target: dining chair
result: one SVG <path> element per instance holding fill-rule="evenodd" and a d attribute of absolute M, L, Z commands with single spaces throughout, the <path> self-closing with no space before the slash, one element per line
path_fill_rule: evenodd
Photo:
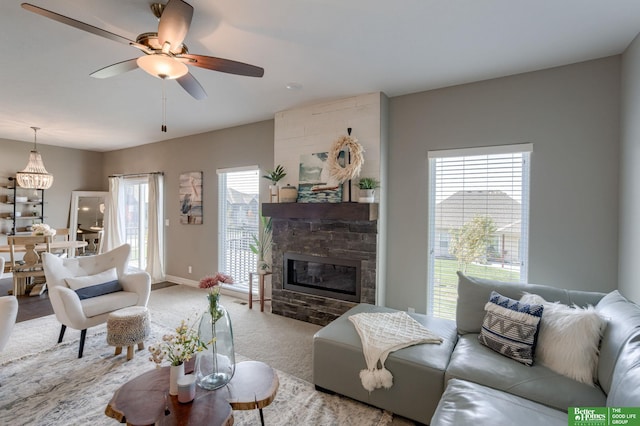
<path fill-rule="evenodd" d="M 51 252 L 50 248 L 51 236 L 42 235 L 40 236 L 7 236 L 10 252 L 10 260 L 13 277 L 13 294 L 16 296 L 25 294 L 28 282 L 33 278 L 45 276 L 39 252 Z M 17 253 L 24 252 L 22 259 L 18 259 Z M 43 284 L 40 293 L 45 289 Z"/>
<path fill-rule="evenodd" d="M 54 241 L 69 241 L 70 239 L 70 229 L 68 228 L 60 228 L 55 230 L 57 232 L 56 233 L 53 238 Z"/>
<path fill-rule="evenodd" d="M 60 228 L 55 230 L 56 232 L 52 238 L 52 242 L 66 242 L 70 241 L 70 228 Z M 62 248 L 58 249 L 52 249 L 52 253 L 62 256 L 66 255 L 72 258 L 70 251 L 76 249 L 69 248 L 67 249 Z"/>

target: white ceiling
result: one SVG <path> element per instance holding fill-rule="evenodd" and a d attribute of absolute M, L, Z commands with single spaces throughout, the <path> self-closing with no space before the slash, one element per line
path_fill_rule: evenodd
<path fill-rule="evenodd" d="M 134 146 L 272 118 L 276 112 L 317 101 L 379 91 L 393 96 L 557 66 L 621 53 L 640 31 L 640 0 L 627 0 L 190 0 L 195 10 L 191 28 L 184 42 L 191 53 L 222 57 L 264 67 L 264 78 L 244 77 L 189 67 L 209 95 L 207 100 L 196 101 L 174 81 L 166 82 L 168 133 L 160 132 L 162 82 L 139 69 L 108 79 L 94 79 L 88 74 L 108 65 L 142 55 L 136 49 L 45 18 L 20 8 L 21 1 L 4 0 L 0 1 L 0 82 L 0 138 L 33 142 L 32 126 L 39 126 L 38 143 L 102 151 Z M 33 4 L 135 40 L 139 33 L 157 31 L 157 21 L 149 9 L 150 0 L 29 0 Z M 303 87 L 298 90 L 287 90 L 286 85 L 294 81 Z"/>

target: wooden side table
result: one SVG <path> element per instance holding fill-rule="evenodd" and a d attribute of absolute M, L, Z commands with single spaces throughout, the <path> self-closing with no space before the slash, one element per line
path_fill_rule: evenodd
<path fill-rule="evenodd" d="M 234 410 L 251 410 L 258 409 L 261 423 L 264 426 L 264 418 L 262 409 L 270 404 L 275 399 L 279 384 L 279 380 L 275 370 L 265 363 L 256 361 L 245 361 L 237 363 L 234 375 L 228 385 L 215 391 L 223 395 Z"/>
<path fill-rule="evenodd" d="M 271 301 L 271 299 L 265 299 L 265 276 L 273 274 L 270 272 L 266 272 L 265 274 L 261 274 L 254 272 L 249 272 L 249 309 L 252 309 L 253 301 L 260 301 L 260 307 L 261 312 L 264 312 L 264 301 Z M 254 300 L 253 297 L 252 287 L 253 285 L 253 276 L 258 274 L 259 288 L 258 286 L 259 294 L 259 299 Z"/>

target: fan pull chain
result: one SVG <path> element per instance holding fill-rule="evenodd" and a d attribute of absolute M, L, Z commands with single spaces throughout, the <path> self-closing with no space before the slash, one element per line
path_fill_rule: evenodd
<path fill-rule="evenodd" d="M 165 84 L 166 78 L 162 77 L 162 120 L 161 131 L 163 132 L 167 132 L 166 119 L 166 101 Z"/>

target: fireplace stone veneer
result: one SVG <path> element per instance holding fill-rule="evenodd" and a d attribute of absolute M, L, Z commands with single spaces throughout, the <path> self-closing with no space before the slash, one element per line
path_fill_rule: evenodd
<path fill-rule="evenodd" d="M 263 207 L 263 215 L 272 217 L 273 221 L 272 313 L 320 325 L 326 325 L 358 303 L 366 303 L 375 304 L 376 286 L 377 220 L 331 220 L 288 217 L 265 207 L 266 203 Z M 293 253 L 306 256 L 344 259 L 360 263 L 359 300 L 354 302 L 331 297 L 309 294 L 284 288 L 285 262 L 285 254 Z"/>

